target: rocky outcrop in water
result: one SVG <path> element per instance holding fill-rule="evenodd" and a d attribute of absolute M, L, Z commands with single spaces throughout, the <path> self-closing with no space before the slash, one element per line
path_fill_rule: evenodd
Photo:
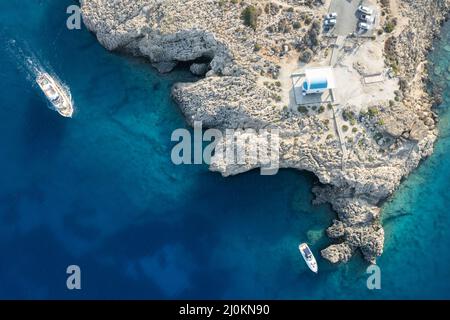
<path fill-rule="evenodd" d="M 320 108 L 315 112 L 288 108 L 277 80 L 282 70 L 279 60 L 293 52 L 301 59 L 309 61 L 316 56 L 325 55 L 327 46 L 320 32 L 320 18 L 326 11 L 321 1 L 311 1 L 307 6 L 291 0 L 277 1 L 177 0 L 117 0 L 113 1 L 81 0 L 84 20 L 87 27 L 95 33 L 100 43 L 109 50 L 120 50 L 145 57 L 162 72 L 169 72 L 180 62 L 190 64 L 190 71 L 204 78 L 196 82 L 178 84 L 173 87 L 173 96 L 190 124 L 200 120 L 204 127 L 227 129 L 277 129 L 280 133 L 280 167 L 312 171 L 324 186 L 314 188 L 317 203 L 330 202 L 337 213 L 337 218 L 326 233 L 335 243 L 322 251 L 322 256 L 334 263 L 348 261 L 356 250 L 360 250 L 368 261 L 373 263 L 383 252 L 384 232 L 380 222 L 380 204 L 392 194 L 405 176 L 415 169 L 421 160 L 432 153 L 434 142 L 437 136 L 436 117 L 431 111 L 433 101 L 424 88 L 424 74 L 417 76 L 419 65 L 426 60 L 426 54 L 432 43 L 432 35 L 436 34 L 449 8 L 449 0 L 403 0 L 400 13 L 408 17 L 409 23 L 399 35 L 393 35 L 386 43 L 386 54 L 397 67 L 402 91 L 398 93 L 398 101 L 379 105 L 352 119 L 360 132 L 378 132 L 371 135 L 362 135 L 358 142 L 340 142 L 330 121 L 324 121 L 320 114 L 327 111 Z M 219 157 L 214 157 L 210 168 L 226 176 L 238 174 L 259 167 L 252 163 L 235 165 Z M 224 137 L 219 146 L 228 143 Z M 341 143 L 348 144 L 348 148 L 341 147 Z"/>

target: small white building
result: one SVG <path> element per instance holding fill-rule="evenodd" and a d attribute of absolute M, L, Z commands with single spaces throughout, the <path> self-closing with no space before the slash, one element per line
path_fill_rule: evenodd
<path fill-rule="evenodd" d="M 332 68 L 330 67 L 319 67 L 315 68 L 309 68 L 305 70 L 305 77 L 303 83 L 301 84 L 302 88 L 302 94 L 305 95 L 311 94 L 322 93 L 328 90 L 335 88 L 335 81 Z"/>

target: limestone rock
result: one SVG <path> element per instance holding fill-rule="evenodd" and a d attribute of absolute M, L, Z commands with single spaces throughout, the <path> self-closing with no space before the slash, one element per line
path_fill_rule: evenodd
<path fill-rule="evenodd" d="M 344 243 L 339 243 L 341 244 L 336 244 L 332 245 L 321 251 L 321 255 L 332 263 L 348 262 L 352 256 L 354 251 L 354 248 L 350 247 L 348 244 Z"/>
<path fill-rule="evenodd" d="M 192 74 L 199 76 L 205 76 L 209 69 L 209 64 L 205 63 L 195 63 L 190 66 L 190 70 Z"/>
<path fill-rule="evenodd" d="M 402 0 L 401 13 L 411 20 L 402 32 L 389 38 L 385 46 L 387 55 L 393 56 L 398 63 L 402 93 L 397 96 L 404 100 L 384 107 L 377 124 L 372 124 L 369 130 L 378 130 L 393 141 L 391 147 L 383 149 L 385 140 L 367 137 L 358 141 L 365 149 L 364 154 L 359 154 L 353 143 L 344 149 L 332 133 L 336 129 L 312 112 L 303 113 L 283 108 L 282 94 L 269 86 L 281 74 L 276 60 L 286 53 L 282 48 L 295 48 L 307 58 L 324 53 L 319 22 L 326 10 L 321 1 L 315 1 L 309 6 L 305 6 L 299 1 L 279 1 L 290 5 L 295 10 L 281 10 L 270 7 L 265 11 L 266 0 L 247 0 L 244 4 L 253 4 L 262 10 L 257 23 L 253 28 L 244 25 L 241 17 L 242 5 L 229 2 L 194 0 L 189 1 L 169 0 L 92 0 L 81 1 L 84 24 L 97 35 L 100 43 L 109 50 L 120 50 L 145 57 L 161 71 L 170 71 L 178 63 L 190 63 L 192 73 L 205 77 L 193 83 L 180 83 L 173 86 L 172 95 L 180 107 L 188 123 L 193 125 L 195 121 L 201 121 L 204 127 L 216 128 L 224 132 L 228 129 L 276 130 L 279 134 L 279 168 L 291 168 L 313 172 L 323 185 L 314 189 L 317 203 L 329 202 L 337 213 L 337 219 L 327 231 L 328 237 L 340 239 L 341 243 L 331 245 L 322 251 L 322 256 L 333 263 L 348 262 L 355 250 L 360 250 L 369 262 L 373 263 L 383 252 L 384 232 L 380 224 L 380 203 L 394 192 L 404 177 L 417 167 L 421 160 L 432 153 L 437 131 L 434 119 L 429 115 L 433 100 L 427 93 L 422 77 L 416 77 L 418 67 L 427 57 L 427 50 L 431 47 L 433 38 L 450 7 L 450 0 Z M 227 177 L 263 166 L 253 159 L 237 164 L 225 157 L 213 156 L 210 169 Z M 310 27 L 292 29 L 288 21 L 304 21 L 304 13 L 312 19 Z M 247 132 L 246 137 L 257 143 L 265 143 L 256 133 Z M 235 135 L 218 140 L 217 149 L 226 146 Z M 239 142 L 238 146 L 245 150 L 245 142 Z M 263 85 L 262 76 L 267 80 L 268 85 Z M 196 61 L 209 61 L 198 65 Z"/>
<path fill-rule="evenodd" d="M 334 220 L 333 223 L 333 225 L 328 228 L 327 231 L 327 235 L 331 238 L 339 238 L 344 236 L 345 232 L 345 228 L 344 224 L 340 221 L 338 220 Z"/>

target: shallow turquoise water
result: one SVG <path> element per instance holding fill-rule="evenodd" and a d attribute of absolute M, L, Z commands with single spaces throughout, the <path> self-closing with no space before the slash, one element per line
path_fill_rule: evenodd
<path fill-rule="evenodd" d="M 65 28 L 65 9 L 75 1 L 14 1 L 0 2 L 0 56 L 2 85 L 0 89 L 0 166 L 1 170 L 0 191 L 0 298 L 286 298 L 292 299 L 337 298 L 450 298 L 450 241 L 447 188 L 450 169 L 445 160 L 447 153 L 449 118 L 445 105 L 440 108 L 442 137 L 437 145 L 435 155 L 404 183 L 395 197 L 385 205 L 386 251 L 380 261 L 382 273 L 382 291 L 369 291 L 366 287 L 366 265 L 359 256 L 346 265 L 332 266 L 321 259 L 319 277 L 309 273 L 296 249 L 299 241 L 309 241 L 316 254 L 329 243 L 321 231 L 329 225 L 335 215 L 327 206 L 312 207 L 311 187 L 318 181 L 309 174 L 286 170 L 273 177 L 265 177 L 253 172 L 226 179 L 208 171 L 206 166 L 174 166 L 170 161 L 170 135 L 174 129 L 186 127 L 182 116 L 170 97 L 170 88 L 176 81 L 194 81 L 193 77 L 183 69 L 169 75 L 159 75 L 143 61 L 106 52 L 87 30 L 69 31 Z M 49 68 L 70 87 L 76 106 L 76 116 L 71 120 L 64 119 L 48 108 L 26 69 L 26 56 Z M 72 264 L 80 265 L 82 272 L 82 291 L 67 291 L 65 268 Z M 444 66 L 445 77 L 450 55 L 445 49 L 438 49 L 432 59 Z"/>

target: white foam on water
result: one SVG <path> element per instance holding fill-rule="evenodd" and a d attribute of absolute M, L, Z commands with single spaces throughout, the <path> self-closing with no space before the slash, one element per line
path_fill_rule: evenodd
<path fill-rule="evenodd" d="M 14 60 L 19 71 L 23 73 L 25 77 L 30 84 L 31 88 L 40 90 L 36 83 L 36 79 L 39 74 L 43 72 L 47 73 L 59 83 L 66 91 L 73 106 L 75 112 L 75 107 L 69 86 L 62 81 L 56 74 L 48 62 L 41 60 L 29 47 L 27 43 L 19 43 L 16 39 L 11 39 L 6 42 L 6 50 Z M 55 110 L 52 104 L 46 99 L 47 105 L 50 109 Z"/>

